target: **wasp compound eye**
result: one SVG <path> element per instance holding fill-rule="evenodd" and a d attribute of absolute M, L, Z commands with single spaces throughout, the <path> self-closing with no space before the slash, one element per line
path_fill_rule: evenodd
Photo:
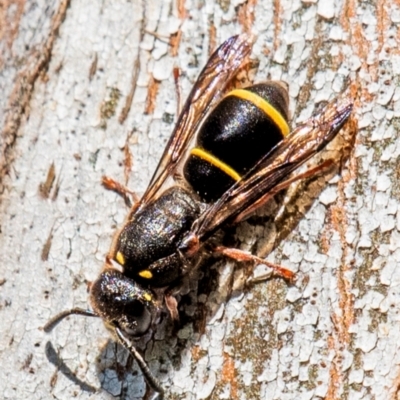
<path fill-rule="evenodd" d="M 147 306 L 145 306 L 142 302 L 138 301 L 133 301 L 131 305 L 127 308 L 123 309 L 121 316 L 116 322 L 119 327 L 128 334 L 132 336 L 141 336 L 145 334 L 149 328 L 152 320 L 152 315 Z"/>
<path fill-rule="evenodd" d="M 115 270 L 106 270 L 101 274 L 97 280 L 93 282 L 91 289 L 91 302 L 94 311 L 104 319 L 106 323 L 117 326 L 131 336 L 141 336 L 149 329 L 152 318 L 152 307 L 154 307 L 154 295 L 150 290 L 142 288 L 139 284 L 124 275 L 120 272 Z"/>

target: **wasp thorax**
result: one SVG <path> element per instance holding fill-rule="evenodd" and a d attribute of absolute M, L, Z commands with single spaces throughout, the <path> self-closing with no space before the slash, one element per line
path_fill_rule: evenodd
<path fill-rule="evenodd" d="M 154 310 L 155 304 L 154 295 L 150 290 L 142 288 L 139 284 L 124 275 L 120 272 L 115 270 L 105 270 L 91 286 L 91 304 L 94 312 L 100 316 L 108 323 L 121 329 L 128 334 L 132 336 L 142 336 L 149 328 L 152 321 L 152 306 Z"/>
<path fill-rule="evenodd" d="M 116 246 L 114 260 L 123 267 L 124 275 L 138 282 L 144 287 L 166 287 L 175 283 L 180 279 L 187 266 L 183 264 L 180 256 L 177 251 L 181 241 L 190 229 L 193 223 L 200 214 L 200 205 L 195 199 L 195 194 L 180 187 L 173 187 L 164 193 L 152 203 L 134 216 L 124 227 L 119 235 Z"/>

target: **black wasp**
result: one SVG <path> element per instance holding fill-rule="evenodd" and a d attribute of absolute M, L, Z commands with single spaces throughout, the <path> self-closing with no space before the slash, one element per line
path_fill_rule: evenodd
<path fill-rule="evenodd" d="M 244 34 L 230 38 L 218 48 L 210 58 L 193 87 L 149 185 L 141 200 L 134 204 L 123 227 L 116 235 L 100 276 L 90 286 L 90 301 L 93 311 L 75 308 L 61 313 L 48 322 L 44 328 L 48 332 L 63 318 L 72 314 L 100 317 L 122 345 L 128 349 L 138 362 L 150 386 L 162 396 L 163 389 L 133 344 L 132 339 L 143 337 L 157 321 L 161 310 L 168 309 L 172 317 L 177 317 L 177 303 L 174 297 L 185 279 L 190 279 L 191 273 L 196 267 L 210 237 L 222 227 L 240 222 L 293 180 L 315 173 L 321 166 L 291 179 L 287 177 L 335 137 L 351 113 L 352 105 L 347 99 L 335 100 L 290 133 L 288 122 L 288 87 L 282 82 L 267 82 L 231 91 L 221 99 L 228 84 L 246 61 L 252 46 L 251 42 Z M 265 263 L 265 261 L 241 250 L 213 246 L 212 251 L 238 260 Z M 274 266 L 275 273 L 289 279 L 294 276 L 290 271 Z M 196 143 L 192 149 L 187 148 L 197 132 Z M 175 176 L 183 175 L 185 179 L 174 180 Z M 167 180 L 174 183 L 167 188 Z"/>

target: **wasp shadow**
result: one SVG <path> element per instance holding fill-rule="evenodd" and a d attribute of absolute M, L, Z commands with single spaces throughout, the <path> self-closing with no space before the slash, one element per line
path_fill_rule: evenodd
<path fill-rule="evenodd" d="M 50 341 L 48 341 L 45 346 L 45 353 L 48 361 L 56 367 L 57 371 L 61 373 L 73 383 L 79 387 L 83 392 L 96 393 L 98 389 L 94 387 L 77 378 L 76 374 L 72 371 L 62 359 Z"/>

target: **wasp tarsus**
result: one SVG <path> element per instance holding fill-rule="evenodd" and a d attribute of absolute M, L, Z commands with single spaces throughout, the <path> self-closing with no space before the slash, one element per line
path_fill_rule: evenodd
<path fill-rule="evenodd" d="M 266 82 L 230 92 L 218 103 L 229 82 L 246 62 L 252 43 L 245 35 L 230 38 L 218 48 L 210 58 L 195 84 L 185 104 L 157 168 L 143 197 L 132 206 L 124 226 L 117 233 L 100 275 L 90 286 L 90 301 L 93 311 L 74 309 L 60 313 L 46 324 L 45 331 L 49 331 L 65 317 L 74 314 L 100 317 L 118 340 L 135 358 L 151 388 L 162 397 L 164 390 L 134 345 L 134 341 L 156 327 L 160 311 L 168 310 L 173 318 L 177 318 L 177 303 L 173 293 L 178 293 L 184 279 L 189 279 L 210 244 L 208 240 L 217 230 L 245 219 L 274 195 L 294 181 L 316 174 L 331 164 L 327 162 L 294 177 L 288 176 L 332 140 L 349 117 L 352 109 L 352 103 L 344 97 L 328 104 L 308 120 L 290 132 L 288 121 L 288 86 L 282 82 Z M 243 251 L 214 245 L 211 251 L 238 260 L 270 265 L 274 273 L 290 281 L 295 279 L 294 273 Z M 128 197 L 132 192 L 110 179 L 103 178 L 103 185 Z M 189 151 L 188 147 L 201 124 L 194 147 Z M 181 165 L 184 179 L 174 180 Z M 172 179 L 175 183 L 166 189 L 163 184 Z"/>
<path fill-rule="evenodd" d="M 251 253 L 234 248 L 229 248 L 222 246 L 216 246 L 214 249 L 214 253 L 222 255 L 229 258 L 233 259 L 238 262 L 253 262 L 253 263 L 266 265 L 268 267 L 272 270 L 272 275 L 279 276 L 292 283 L 294 283 L 296 278 L 293 272 L 259 257 L 252 255 Z"/>
<path fill-rule="evenodd" d="M 107 176 L 103 176 L 101 182 L 104 187 L 108 190 L 113 191 L 118 194 L 123 198 L 125 203 L 129 208 L 132 207 L 132 204 L 138 203 L 139 199 L 136 194 L 136 193 L 130 190 L 125 186 L 111 178 Z"/>

